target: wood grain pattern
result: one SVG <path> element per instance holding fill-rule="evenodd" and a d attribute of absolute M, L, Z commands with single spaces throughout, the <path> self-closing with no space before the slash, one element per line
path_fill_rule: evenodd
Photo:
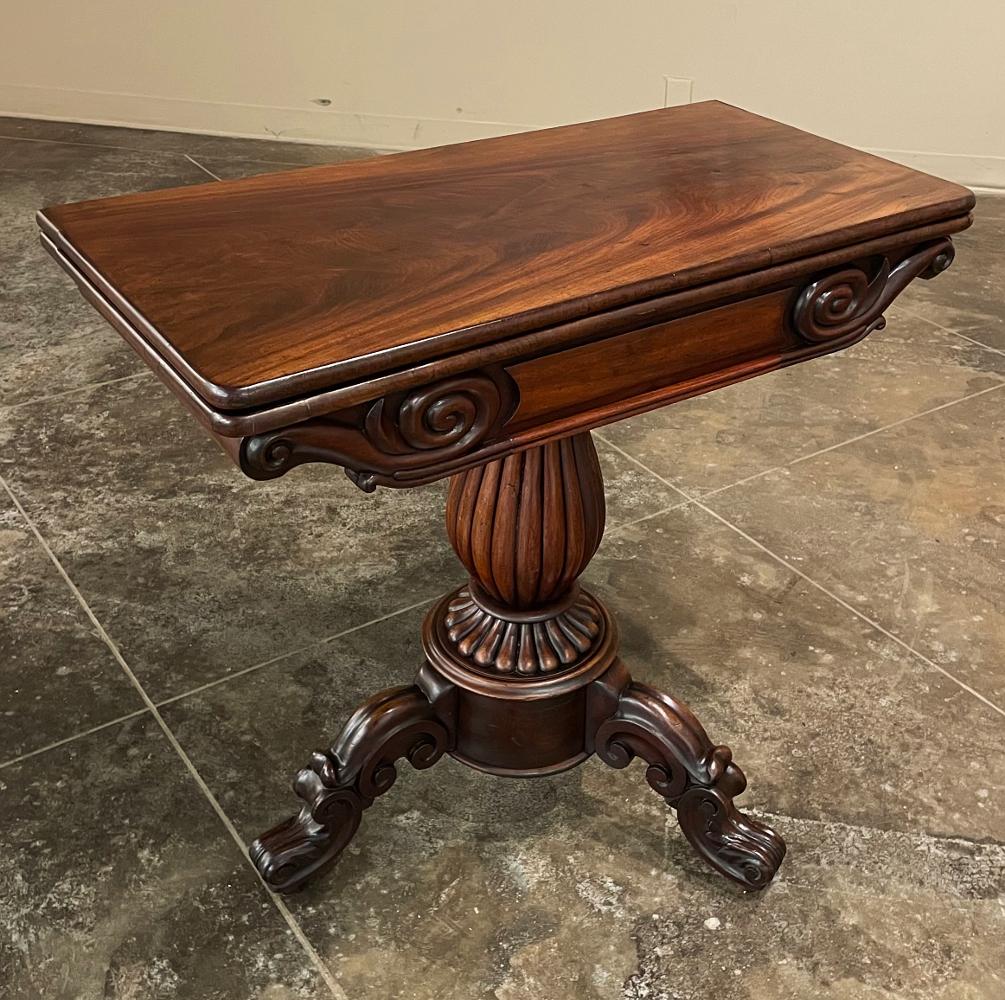
<path fill-rule="evenodd" d="M 480 588 L 490 599 L 515 610 L 540 607 L 563 599 L 593 556 L 603 535 L 605 516 L 603 489 L 598 457 L 589 434 L 581 434 L 499 459 L 452 478 L 446 510 L 447 535 L 458 557 Z"/>
<path fill-rule="evenodd" d="M 932 278 L 951 265 L 955 253 L 950 239 L 942 238 L 885 255 L 854 255 L 838 267 L 813 274 L 812 279 L 682 316 L 535 356 L 504 368 L 495 365 L 442 379 L 404 393 L 393 392 L 370 403 L 322 415 L 244 439 L 235 453 L 242 470 L 254 479 L 273 479 L 306 462 L 325 462 L 344 466 L 352 481 L 367 492 L 382 484 L 401 488 L 429 482 L 534 445 L 561 438 L 636 413 L 852 345 L 885 324 L 883 312 L 913 278 Z M 656 306 L 633 320 L 641 324 L 661 313 Z M 223 436 L 221 442 L 233 457 L 232 442 Z"/>
<path fill-rule="evenodd" d="M 199 421 L 235 456 L 238 449 L 224 439 L 263 434 L 411 388 L 425 387 L 444 378 L 503 363 L 516 363 L 587 343 L 596 343 L 629 332 L 786 287 L 799 289 L 832 269 L 883 256 L 896 262 L 970 225 L 969 215 L 906 230 L 730 278 L 635 303 L 383 373 L 346 385 L 335 385 L 313 395 L 298 397 L 254 410 L 226 411 L 213 408 L 159 355 L 150 340 L 113 304 L 110 294 L 100 289 L 42 233 L 42 245 L 72 276 L 82 294 L 155 371 Z M 582 419 L 568 430 L 587 429 L 645 408 L 716 388 L 742 378 L 848 346 L 830 339 L 790 352 L 774 352 L 746 364 L 724 363 L 713 378 L 696 380 L 671 392 L 663 391 L 638 403 L 626 400 L 620 407 L 609 403 L 598 407 L 595 419 Z M 748 338 L 741 325 L 731 324 L 736 337 L 732 353 L 739 359 L 750 358 Z M 687 346 L 668 336 L 665 355 L 669 363 L 678 350 L 686 352 Z"/>
<path fill-rule="evenodd" d="M 453 596 L 444 617 L 445 634 L 455 654 L 476 669 L 498 674 L 537 675 L 569 669 L 591 655 L 604 642 L 605 618 L 595 599 L 579 590 L 576 582 L 601 543 L 605 520 L 603 485 L 597 454 L 588 432 L 526 450 L 483 465 L 451 478 L 446 517 L 448 539 L 471 577 L 469 584 Z"/>
<path fill-rule="evenodd" d="M 513 434 L 524 428 L 541 426 L 554 419 L 588 408 L 632 399 L 710 373 L 766 357 L 779 360 L 804 345 L 786 328 L 785 313 L 791 294 L 787 289 L 662 323 L 515 364 L 508 369 L 517 387 L 520 402 L 507 428 Z"/>
<path fill-rule="evenodd" d="M 926 223 L 964 218 L 974 203 L 967 190 L 714 101 L 557 129 L 243 180 L 49 208 L 39 215 L 42 229 L 57 248 L 205 402 L 223 411 L 266 406 L 539 329 Z"/>
<path fill-rule="evenodd" d="M 712 103 L 389 158 L 45 210 L 40 217 L 43 243 L 98 308 L 253 478 L 274 478 L 307 461 L 342 464 L 359 487 L 410 486 L 451 475 L 447 533 L 471 579 L 432 607 L 423 626 L 424 663 L 412 687 L 391 689 L 364 703 L 326 752 L 315 754 L 295 782 L 302 810 L 255 841 L 251 859 L 276 891 L 291 891 L 335 861 L 357 831 L 363 811 L 394 781 L 397 759 L 427 768 L 445 752 L 475 768 L 503 775 L 532 776 L 565 770 L 594 754 L 617 769 L 641 757 L 649 784 L 676 810 L 681 829 L 702 859 L 751 890 L 767 886 L 785 855 L 782 838 L 733 806 L 746 783 L 728 748 L 713 744 L 686 704 L 633 680 L 617 656 L 617 628 L 602 603 L 577 584 L 604 532 L 603 484 L 589 428 L 851 345 L 883 325 L 883 312 L 912 279 L 934 277 L 953 262 L 951 234 L 967 227 L 974 196 L 958 187 L 720 104 Z"/>

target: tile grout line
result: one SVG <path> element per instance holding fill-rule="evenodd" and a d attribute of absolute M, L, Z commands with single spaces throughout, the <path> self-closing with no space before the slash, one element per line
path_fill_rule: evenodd
<path fill-rule="evenodd" d="M 917 312 L 911 307 L 900 304 L 899 307 L 914 318 L 922 321 L 944 332 L 962 339 L 987 351 L 1005 356 L 1005 350 L 1000 349 L 984 343 L 949 327 L 943 325 L 919 312 Z"/>
<path fill-rule="evenodd" d="M 619 523 L 604 532 L 604 539 L 621 531 L 645 522 L 680 508 L 686 506 L 691 502 L 690 498 L 681 493 L 681 500 L 675 503 L 655 511 L 624 522 Z M 680 493 L 681 491 L 675 487 L 670 487 Z"/>
<path fill-rule="evenodd" d="M 406 613 L 433 601 L 436 597 L 432 597 L 351 627 L 271 658 L 227 674 L 206 683 L 167 698 L 156 701 L 154 706 L 159 709 L 241 677 L 281 662 L 289 658 L 332 643 L 348 635 Z M 147 713 L 149 709 L 145 707 L 73 734 L 47 745 L 0 763 L 0 770 L 6 768 Z"/>
<path fill-rule="evenodd" d="M 1000 707 L 940 665 L 833 592 L 763 544 L 736 525 L 712 509 L 699 501 L 695 501 L 697 506 L 758 548 L 876 630 L 929 666 L 942 674 L 997 713 L 1005 718 L 1005 710 Z"/>
<path fill-rule="evenodd" d="M 837 449 L 898 427 L 913 420 L 930 415 L 972 400 L 991 392 L 999 390 L 1005 387 L 1005 377 L 999 377 L 999 381 L 995 384 L 955 400 L 952 400 L 898 420 L 819 450 L 810 454 L 798 457 L 786 465 L 795 465 Z"/>
<path fill-rule="evenodd" d="M 215 180 L 220 182 L 222 178 L 199 162 L 188 153 L 183 153 L 184 158 Z"/>
<path fill-rule="evenodd" d="M 121 383 L 126 381 L 142 379 L 153 374 L 149 369 L 108 380 L 87 383 L 53 394 L 35 397 L 17 403 L 5 404 L 0 404 L 0 411 L 8 411 L 60 399 L 70 395 Z"/>
<path fill-rule="evenodd" d="M 1000 707 L 950 672 L 916 649 L 797 567 L 704 503 L 699 498 L 691 497 L 691 503 L 704 511 L 740 536 L 876 630 L 926 664 L 942 674 L 997 713 L 1005 717 L 1005 710 Z M 656 472 L 615 445 L 601 439 L 665 485 L 673 486 Z"/>
<path fill-rule="evenodd" d="M 1005 387 L 1005 377 L 998 382 L 984 389 L 902 418 L 893 422 L 793 459 L 787 462 L 769 467 L 745 477 L 696 496 L 692 496 L 650 469 L 646 470 L 686 498 L 688 502 L 698 499 L 704 500 L 795 465 L 917 419 L 977 398 L 985 394 Z M 617 449 L 632 461 L 641 466 L 639 461 L 622 450 L 596 429 L 592 432 L 600 440 L 611 447 Z M 647 515 L 637 520 L 644 520 L 655 515 Z"/>
<path fill-rule="evenodd" d="M 165 737 L 237 846 L 243 861 L 251 867 L 263 890 L 284 919 L 289 929 L 328 987 L 334 1000 L 348 1000 L 347 996 L 302 930 L 298 922 L 284 902 L 270 890 L 248 857 L 245 843 L 230 819 L 146 691 L 123 657 L 115 642 L 110 637 L 57 557 L 4 479 L 0 476 L 0 484 L 65 582 L 132 685 L 140 696 Z"/>
<path fill-rule="evenodd" d="M 797 824 L 826 826 L 854 832 L 888 834 L 914 840 L 927 841 L 939 844 L 951 844 L 958 847 L 988 849 L 997 853 L 1005 853 L 1005 841 L 992 839 L 970 837 L 957 833 L 936 833 L 923 829 L 914 829 L 906 830 L 835 818 L 816 818 L 809 816 L 796 816 L 781 812 L 776 809 L 767 809 L 760 807 L 751 807 L 745 811 L 757 818 L 768 820 L 777 819 Z"/>
<path fill-rule="evenodd" d="M 0 770 L 4 769 L 91 735 L 139 716 L 147 714 L 148 709 L 144 707 L 69 736 L 34 750 L 29 751 L 18 756 L 0 763 Z"/>
<path fill-rule="evenodd" d="M 389 620 L 436 601 L 435 596 L 400 608 L 278 655 L 224 675 L 206 683 L 155 702 L 155 707 L 160 709 L 257 671 L 277 664 L 294 656 L 316 650 L 354 633 Z M 0 763 L 0 770 L 68 744 L 146 713 L 149 709 L 143 708 L 116 718 L 86 730 L 72 734 L 55 742 Z M 605 537 L 693 503 L 689 498 L 684 498 L 679 502 L 635 519 L 617 524 L 606 533 Z"/>
<path fill-rule="evenodd" d="M 32 136 L 19 136 L 0 133 L 0 141 L 26 142 L 50 145 L 59 145 L 77 147 L 88 149 L 100 149 L 134 153 L 153 156 L 178 156 L 180 152 L 176 150 L 160 149 L 145 149 L 136 146 L 89 142 L 80 142 L 64 139 L 54 139 Z"/>
<path fill-rule="evenodd" d="M 29 136 L 17 136 L 0 133 L 0 141 L 29 142 L 52 145 L 58 145 L 125 152 L 157 157 L 185 157 L 189 155 L 176 149 L 145 148 L 138 146 L 88 142 L 80 142 L 64 139 L 53 139 Z M 280 167 L 301 167 L 319 165 L 323 163 L 266 159 L 252 155 L 237 157 L 238 159 L 273 165 Z M 305 145 L 321 148 L 370 150 L 370 148 L 343 144 L 316 143 L 305 143 Z M 250 142 L 271 144 L 274 140 L 231 136 L 212 137 L 212 138 L 233 139 L 245 139 Z M 185 133 L 197 137 L 204 137 L 207 133 Z M 201 164 L 195 163 L 201 169 L 206 170 Z M 134 131 L 130 127 L 126 131 Z M 381 151 L 375 151 L 379 156 Z"/>
<path fill-rule="evenodd" d="M 986 351 L 998 354 L 1005 356 L 1005 351 L 986 344 L 958 331 L 953 330 L 933 324 L 941 330 L 965 341 Z M 923 317 L 919 318 L 931 323 L 934 322 Z"/>
<path fill-rule="evenodd" d="M 201 685 L 157 702 L 156 708 L 163 707 L 236 679 L 281 662 L 289 658 L 332 643 L 339 639 L 429 604 L 440 595 L 436 595 L 343 630 L 339 632 L 260 662 L 227 674 Z"/>
<path fill-rule="evenodd" d="M 898 420 L 796 458 L 780 465 L 776 465 L 730 484 L 689 499 L 706 499 L 774 472 L 783 470 L 838 449 L 892 429 L 919 418 L 933 414 L 946 409 L 977 398 L 987 393 L 1005 388 L 1005 377 L 995 384 L 978 391 L 902 418 Z"/>

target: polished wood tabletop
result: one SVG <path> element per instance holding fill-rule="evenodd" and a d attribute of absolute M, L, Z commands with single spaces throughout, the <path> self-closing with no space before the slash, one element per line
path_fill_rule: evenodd
<path fill-rule="evenodd" d="M 56 248 L 208 406 L 228 412 L 268 406 L 525 333 L 916 226 L 966 215 L 974 202 L 963 188 L 718 102 L 705 103 L 417 152 L 217 183 L 47 208 L 40 215 L 41 228 Z"/>

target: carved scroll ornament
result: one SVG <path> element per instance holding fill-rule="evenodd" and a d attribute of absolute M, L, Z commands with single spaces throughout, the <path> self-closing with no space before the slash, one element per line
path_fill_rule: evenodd
<path fill-rule="evenodd" d="M 387 689 L 369 700 L 358 709 L 328 752 L 314 752 L 309 765 L 299 772 L 293 785 L 296 793 L 304 803 L 301 812 L 266 832 L 251 845 L 250 856 L 266 883 L 278 892 L 291 892 L 335 861 L 355 834 L 364 810 L 391 788 L 397 777 L 396 761 L 404 757 L 416 769 L 428 769 L 450 748 L 452 737 L 434 706 L 418 687 L 412 686 Z"/>
<path fill-rule="evenodd" d="M 746 789 L 746 777 L 733 761 L 729 747 L 712 744 L 700 723 L 685 704 L 644 684 L 631 681 L 621 693 L 615 713 L 601 724 L 595 736 L 597 757 L 614 768 L 624 768 L 637 756 L 647 764 L 646 778 L 650 786 L 676 810 L 680 828 L 698 854 L 715 869 L 749 889 L 761 889 L 771 881 L 785 855 L 785 843 L 774 831 L 736 809 L 732 801 Z"/>
<path fill-rule="evenodd" d="M 365 404 L 243 439 L 240 457 L 241 469 L 253 479 L 275 479 L 300 464 L 318 462 L 342 465 L 353 482 L 365 492 L 371 492 L 379 485 L 404 487 L 429 482 L 451 472 L 451 462 L 467 454 L 496 434 L 514 412 L 518 396 L 513 380 L 500 369 L 489 369 L 449 378 L 405 392 L 392 393 Z"/>
<path fill-rule="evenodd" d="M 884 326 L 883 312 L 916 277 L 930 278 L 947 269 L 953 261 L 955 253 L 951 239 L 943 238 L 916 250 L 892 268 L 888 258 L 884 256 L 872 277 L 860 266 L 850 266 L 824 276 L 808 285 L 797 298 L 793 312 L 794 327 L 804 339 L 816 343 L 839 340 L 857 340 Z"/>

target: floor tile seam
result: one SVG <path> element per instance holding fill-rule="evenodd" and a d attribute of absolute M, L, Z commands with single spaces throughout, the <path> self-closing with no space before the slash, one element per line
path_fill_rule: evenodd
<path fill-rule="evenodd" d="M 246 845 L 229 817 L 147 692 L 126 661 L 118 647 L 72 580 L 60 561 L 6 482 L 0 476 L 0 483 L 73 595 L 124 673 L 137 692 L 168 742 L 228 833 L 243 862 L 251 868 L 264 892 L 280 914 L 292 934 L 328 988 L 334 1000 L 347 1000 L 346 994 L 307 937 L 299 923 L 284 902 L 270 890 L 248 857 Z"/>
<path fill-rule="evenodd" d="M 127 144 L 101 143 L 29 136 L 17 136 L 0 133 L 0 141 L 25 142 L 49 145 L 58 145 L 134 153 L 156 157 L 189 158 L 189 154 L 183 150 L 160 149 Z M 267 164 L 273 164 L 279 167 L 304 167 L 324 165 L 324 161 L 306 163 L 296 160 L 272 159 L 254 155 L 253 150 L 238 156 L 220 154 L 219 158 L 228 160 L 245 161 Z M 365 148 L 342 145 L 321 145 L 321 148 L 346 149 Z M 205 133 L 191 133 L 196 137 L 209 135 Z M 251 142 L 269 142 L 269 140 L 251 140 Z M 196 163 L 201 169 L 206 170 L 202 164 Z M 210 158 L 214 158 L 211 151 Z"/>
<path fill-rule="evenodd" d="M 696 505 L 720 522 L 800 578 L 888 639 L 892 641 L 925 665 L 943 675 L 999 715 L 1005 718 L 1005 710 L 996 703 L 874 619 L 842 598 L 826 586 L 762 543 L 743 529 L 700 501 L 696 501 Z"/>
<path fill-rule="evenodd" d="M 145 370 L 107 380 L 87 383 L 52 394 L 34 397 L 16 403 L 0 404 L 0 413 L 37 405 L 59 400 L 73 395 L 134 380 L 147 379 L 153 377 L 153 373 L 148 370 Z"/>
<path fill-rule="evenodd" d="M 950 327 L 944 325 L 917 311 L 913 306 L 905 305 L 898 305 L 902 310 L 914 318 L 934 327 L 945 333 L 948 333 L 980 348 L 986 351 L 1000 355 L 1005 356 L 1005 350 L 992 346 Z"/>
<path fill-rule="evenodd" d="M 33 143 L 45 145 L 58 145 L 84 148 L 136 153 L 161 157 L 179 157 L 183 154 L 176 150 L 155 149 L 141 148 L 134 145 L 121 145 L 109 143 L 102 143 L 78 141 L 31 136 L 19 136 L 0 133 L 0 142 L 4 141 Z"/>
<path fill-rule="evenodd" d="M 92 735 L 114 727 L 148 713 L 148 709 L 144 707 L 75 733 L 46 745 L 23 753 L 16 757 L 0 762 L 0 770 L 13 766 L 63 747 Z"/>
<path fill-rule="evenodd" d="M 338 639 L 370 627 L 432 602 L 437 598 L 430 598 L 416 604 L 405 606 L 378 618 L 366 622 L 261 662 L 231 673 L 175 695 L 156 701 L 155 705 L 159 710 L 262 669 L 277 665 L 290 658 L 330 644 Z M 68 736 L 0 763 L 0 770 L 12 766 L 125 722 L 148 712 L 148 708 L 144 707 Z"/>
<path fill-rule="evenodd" d="M 836 450 L 900 427 L 915 420 L 955 407 L 985 395 L 1005 388 L 1005 376 L 992 376 L 999 380 L 995 384 L 908 416 L 900 419 L 806 455 L 800 456 L 785 464 L 783 468 L 789 468 Z"/>
<path fill-rule="evenodd" d="M 231 672 L 185 691 L 157 701 L 156 708 L 165 707 L 264 669 L 279 665 L 294 657 L 316 651 L 341 639 L 433 603 L 440 595 L 436 595 L 396 609 L 383 615 L 349 627 L 331 635 L 319 639 L 236 671 Z"/>
<path fill-rule="evenodd" d="M 698 499 L 705 500 L 749 483 L 876 435 L 896 428 L 910 422 L 1005 388 L 1005 376 L 993 375 L 998 381 L 993 385 L 926 409 L 820 449 L 779 464 L 772 465 L 733 482 L 699 494 L 689 494 L 647 467 L 598 431 L 593 432 L 597 438 L 652 474 L 664 485 L 670 486 L 691 502 Z M 643 520 L 656 515 L 647 515 Z"/>
<path fill-rule="evenodd" d="M 190 162 L 214 180 L 217 181 L 222 181 L 221 177 L 201 163 L 190 154 L 188 153 L 183 153 L 184 157 Z"/>
<path fill-rule="evenodd" d="M 997 840 L 992 837 L 969 837 L 961 834 L 935 833 L 925 830 L 905 830 L 878 826 L 867 823 L 857 823 L 842 819 L 795 816 L 781 811 L 752 806 L 744 812 L 768 823 L 778 822 L 805 826 L 833 828 L 843 831 L 872 835 L 898 837 L 933 845 L 950 845 L 968 850 L 976 848 L 1001 856 L 1005 861 L 1005 841 Z"/>
<path fill-rule="evenodd" d="M 998 714 L 1005 718 L 1005 710 L 959 678 L 857 608 L 841 598 L 828 588 L 810 576 L 728 519 L 711 508 L 699 497 L 691 497 L 692 505 L 702 510 L 799 577 L 877 631 L 901 647 L 917 659 L 946 677 Z M 656 472 L 616 445 L 611 445 L 623 455 L 666 485 L 674 486 Z M 997 389 L 1003 386 L 996 386 L 991 389 Z"/>

